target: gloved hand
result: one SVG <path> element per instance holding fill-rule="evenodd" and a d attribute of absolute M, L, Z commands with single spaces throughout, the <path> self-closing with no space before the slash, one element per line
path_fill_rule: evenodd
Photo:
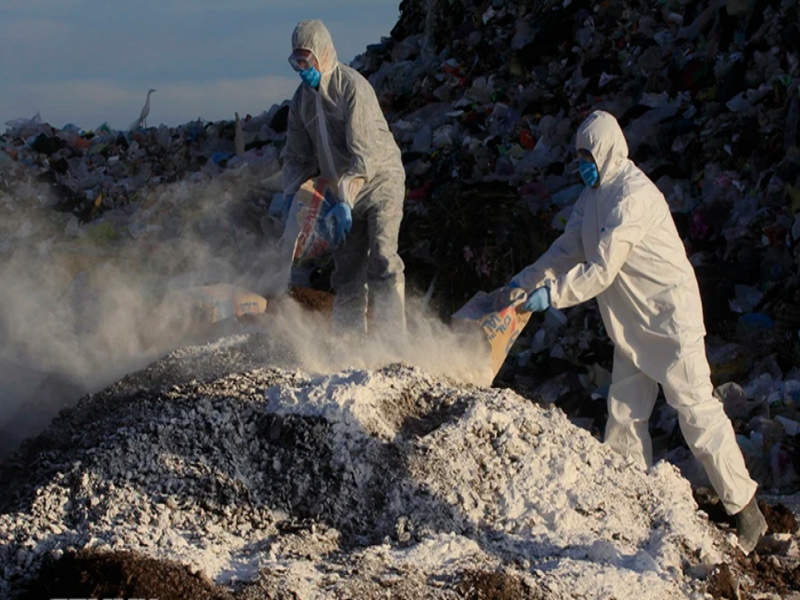
<path fill-rule="evenodd" d="M 294 199 L 294 194 L 290 194 L 284 198 L 283 204 L 281 208 L 281 224 L 285 227 L 291 210 L 291 206 Z"/>
<path fill-rule="evenodd" d="M 528 298 L 521 307 L 524 310 L 532 312 L 540 312 L 545 310 L 550 307 L 550 291 L 548 287 L 544 286 L 535 290 L 528 295 Z"/>
<path fill-rule="evenodd" d="M 334 204 L 325 215 L 325 219 L 329 226 L 332 232 L 333 242 L 333 247 L 338 248 L 343 244 L 352 227 L 352 210 L 348 204 L 340 201 Z"/>

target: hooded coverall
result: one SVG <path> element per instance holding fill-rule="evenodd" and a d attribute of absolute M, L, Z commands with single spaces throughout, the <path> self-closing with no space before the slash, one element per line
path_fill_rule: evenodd
<path fill-rule="evenodd" d="M 339 62 L 330 34 L 320 20 L 300 21 L 292 35 L 292 49 L 310 50 L 316 60 L 322 77 L 318 90 L 301 83 L 291 101 L 283 168 L 284 196 L 294 194 L 305 181 L 318 174 L 339 184 L 339 200 L 350 204 L 352 211 L 352 228 L 343 245 L 333 252 L 335 269 L 331 283 L 336 291 L 333 313 L 334 327 L 365 332 L 368 293 L 371 297 L 375 323 L 381 328 L 403 332 L 405 328 L 404 292 L 404 265 L 397 253 L 405 190 L 405 173 L 400 151 L 388 126 L 374 91 L 368 81 L 355 70 Z"/>
<path fill-rule="evenodd" d="M 544 285 L 549 287 L 552 307 L 565 308 L 596 298 L 605 327 L 615 347 L 605 440 L 614 450 L 632 458 L 645 469 L 653 463 L 648 423 L 661 383 L 668 403 L 677 411 L 681 430 L 694 455 L 700 460 L 729 514 L 738 513 L 753 497 L 758 486 L 750 477 L 732 427 L 720 401 L 714 397 L 704 343 L 705 331 L 698 283 L 664 197 L 643 172 L 628 158 L 628 148 L 622 131 L 613 115 L 595 110 L 578 129 L 576 148 L 590 151 L 599 170 L 599 186 L 585 189 L 577 201 L 564 232 L 537 261 L 514 277 L 515 283 L 528 292 Z"/>

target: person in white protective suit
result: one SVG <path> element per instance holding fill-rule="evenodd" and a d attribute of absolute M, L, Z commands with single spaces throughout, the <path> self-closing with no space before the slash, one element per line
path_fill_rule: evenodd
<path fill-rule="evenodd" d="M 319 175 L 338 183 L 338 202 L 327 216 L 335 222 L 333 287 L 336 293 L 333 311 L 333 324 L 337 329 L 366 333 L 367 302 L 369 296 L 377 329 L 401 333 L 405 331 L 404 266 L 397 252 L 405 191 L 405 173 L 400 151 L 388 126 L 374 91 L 368 81 L 355 70 L 339 62 L 330 34 L 320 20 L 308 20 L 298 23 L 292 37 L 292 54 L 288 60 L 303 80 L 291 101 L 282 175 L 285 196 L 289 201 L 307 179 Z"/>
<path fill-rule="evenodd" d="M 594 111 L 580 126 L 576 140 L 581 176 L 587 186 L 574 206 L 564 232 L 536 262 L 517 274 L 509 284 L 528 292 L 527 308 L 534 311 L 570 307 L 596 298 L 605 327 L 615 347 L 605 442 L 621 454 L 632 457 L 643 469 L 652 465 L 652 452 L 648 423 L 661 383 L 667 402 L 676 409 L 685 440 L 703 466 L 729 514 L 736 514 L 740 545 L 749 554 L 767 527 L 755 499 L 757 484 L 750 478 L 732 426 L 713 390 L 704 344 L 705 330 L 698 283 L 664 197 L 643 172 L 628 157 L 627 142 L 616 119 L 606 112 Z"/>

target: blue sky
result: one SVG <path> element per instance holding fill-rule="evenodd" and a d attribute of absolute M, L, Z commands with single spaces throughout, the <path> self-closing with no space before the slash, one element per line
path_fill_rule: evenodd
<path fill-rule="evenodd" d="M 8 119 L 33 116 L 39 110 L 44 120 L 58 127 L 70 122 L 88 130 L 106 121 L 114 128 L 127 128 L 138 116 L 150 87 L 155 88 L 148 125 L 166 124 L 174 125 L 201 117 L 208 120 L 233 118 L 233 112 L 258 114 L 291 95 L 299 81 L 287 63 L 292 30 L 300 19 L 321 18 L 330 29 L 341 61 L 349 62 L 369 45 L 388 35 L 399 17 L 399 0 L 0 0 L 0 125 L 0 132 Z"/>

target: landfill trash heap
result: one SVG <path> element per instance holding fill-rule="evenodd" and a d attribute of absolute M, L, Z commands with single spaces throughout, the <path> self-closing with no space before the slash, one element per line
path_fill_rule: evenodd
<path fill-rule="evenodd" d="M 478 289 L 495 289 L 532 261 L 559 235 L 582 188 L 573 147 L 577 127 L 593 109 L 614 113 L 624 130 L 632 158 L 664 192 L 697 273 L 705 305 L 709 358 L 719 392 L 735 424 L 750 467 L 764 486 L 795 486 L 799 470 L 800 320 L 797 268 L 800 263 L 800 153 L 798 149 L 800 20 L 797 2 L 731 0 L 643 2 L 403 0 L 400 20 L 390 34 L 352 63 L 373 83 L 404 156 L 409 190 L 401 243 L 410 278 L 423 288 L 435 278 L 435 296 L 449 310 L 459 307 Z M 541 399 L 559 404 L 575 419 L 601 433 L 612 352 L 594 304 L 553 312 L 528 327 L 498 381 L 519 388 L 528 384 Z M 654 412 L 654 442 L 680 463 L 680 435 L 671 409 Z"/>
<path fill-rule="evenodd" d="M 235 121 L 209 122 L 199 119 L 177 127 L 160 126 L 156 128 L 116 131 L 104 123 L 94 130 L 84 131 L 71 124 L 59 130 L 44 122 L 38 113 L 34 118 L 9 120 L 6 132 L 0 139 L 0 192 L 10 193 L 22 178 L 48 187 L 56 210 L 75 214 L 84 222 L 100 217 L 104 212 L 128 206 L 144 199 L 148 191 L 164 185 L 183 181 L 198 182 L 220 175 L 226 169 L 235 172 L 246 167 L 257 168 L 267 177 L 279 169 L 277 142 L 284 139 L 286 115 L 281 106 L 275 106 L 256 117 L 247 117 L 241 124 L 245 152 L 236 153 Z"/>

